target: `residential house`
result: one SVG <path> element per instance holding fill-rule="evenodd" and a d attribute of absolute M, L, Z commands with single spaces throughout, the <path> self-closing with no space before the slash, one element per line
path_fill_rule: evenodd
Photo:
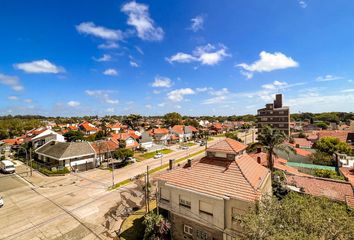
<path fill-rule="evenodd" d="M 65 142 L 51 141 L 36 149 L 35 152 L 38 156 L 38 160 L 44 163 L 50 168 L 54 167 L 59 169 L 66 167 L 72 170 L 77 170 L 82 171 L 90 169 L 96 167 L 96 153 L 95 151 L 89 142 Z"/>
<path fill-rule="evenodd" d="M 224 129 L 222 124 L 218 122 L 214 123 L 210 126 L 211 133 L 220 134 L 224 133 Z"/>
<path fill-rule="evenodd" d="M 115 142 L 112 140 L 99 140 L 101 141 L 96 141 L 91 143 L 91 145 L 95 151 L 96 155 L 96 165 L 100 165 L 103 162 L 107 161 L 111 158 L 113 158 L 113 152 L 119 148 L 119 145 Z"/>
<path fill-rule="evenodd" d="M 250 207 L 255 207 L 256 202 L 260 200 L 265 194 L 271 194 L 272 190 L 271 183 L 271 175 L 269 170 L 256 162 L 247 154 L 245 150 L 247 146 L 241 143 L 231 139 L 225 139 L 207 148 L 205 157 L 194 163 L 189 162 L 186 166 L 177 168 L 164 173 L 157 177 L 159 194 L 158 205 L 162 213 L 167 215 L 172 227 L 172 239 L 213 239 L 218 240 L 225 239 L 229 240 L 234 239 L 242 233 L 239 219 L 241 215 L 248 211 Z"/>
<path fill-rule="evenodd" d="M 65 142 L 65 138 L 64 136 L 49 129 L 48 129 L 44 131 L 31 139 L 32 145 L 35 148 L 37 148 L 51 141 L 64 142 Z"/>
<path fill-rule="evenodd" d="M 140 147 L 146 149 L 150 149 L 153 145 L 153 139 L 149 133 L 149 132 L 144 131 L 141 135 L 141 137 L 139 141 L 140 145 Z"/>
<path fill-rule="evenodd" d="M 185 135 L 184 126 L 185 125 L 177 125 L 173 126 L 170 130 L 171 133 L 176 135 L 177 136 L 178 136 L 179 141 L 182 142 L 186 139 L 184 138 L 191 137 L 192 133 L 193 132 L 189 132 L 186 137 Z"/>
<path fill-rule="evenodd" d="M 140 145 L 138 143 L 130 134 L 126 133 L 120 133 L 116 134 L 111 134 L 111 138 L 109 138 L 119 146 L 119 142 L 122 141 L 124 141 L 127 149 L 128 148 L 134 150 Z"/>
<path fill-rule="evenodd" d="M 107 127 L 108 130 L 116 134 L 117 134 L 121 131 L 122 127 L 123 126 L 119 123 L 116 123 L 112 124 L 108 124 Z"/>
<path fill-rule="evenodd" d="M 155 128 L 151 130 L 151 133 L 154 138 L 155 142 L 158 144 L 162 144 L 166 145 L 167 144 L 170 137 L 169 130 L 165 128 Z"/>
<path fill-rule="evenodd" d="M 86 121 L 78 125 L 79 130 L 80 130 L 86 135 L 91 135 L 97 133 L 99 129 L 94 125 Z"/>
<path fill-rule="evenodd" d="M 311 149 L 313 144 L 313 143 L 305 138 L 294 138 L 293 137 L 294 143 L 290 145 L 292 145 L 296 147 L 296 148 Z"/>

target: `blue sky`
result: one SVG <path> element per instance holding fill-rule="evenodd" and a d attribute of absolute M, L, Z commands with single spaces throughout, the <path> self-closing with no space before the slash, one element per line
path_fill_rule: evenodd
<path fill-rule="evenodd" d="M 277 0 L 271 1 L 208 1 L 204 0 L 186 1 L 120 1 L 116 0 L 94 1 L 31 1 L 3 0 L 0 4 L 0 114 L 38 114 L 50 116 L 102 115 L 139 113 L 145 115 L 158 115 L 173 111 L 188 115 L 229 115 L 256 114 L 256 109 L 271 101 L 276 92 L 284 93 L 285 103 L 291 107 L 291 112 L 354 111 L 354 3 L 350 1 Z"/>

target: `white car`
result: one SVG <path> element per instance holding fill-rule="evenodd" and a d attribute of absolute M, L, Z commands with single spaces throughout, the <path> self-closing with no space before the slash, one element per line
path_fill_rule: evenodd
<path fill-rule="evenodd" d="M 4 205 L 4 201 L 2 197 L 0 195 L 0 208 Z"/>
<path fill-rule="evenodd" d="M 1 172 L 6 173 L 14 173 L 15 171 L 15 167 L 13 163 L 11 161 L 7 160 L 3 160 L 1 161 L 0 162 L 0 168 Z"/>
<path fill-rule="evenodd" d="M 133 157 L 128 157 L 126 160 L 129 162 L 135 163 L 136 161 L 137 160 Z"/>
<path fill-rule="evenodd" d="M 162 158 L 163 156 L 163 154 L 161 153 L 156 153 L 154 156 L 155 159 Z"/>
<path fill-rule="evenodd" d="M 188 146 L 181 146 L 181 149 L 184 150 L 188 150 Z"/>

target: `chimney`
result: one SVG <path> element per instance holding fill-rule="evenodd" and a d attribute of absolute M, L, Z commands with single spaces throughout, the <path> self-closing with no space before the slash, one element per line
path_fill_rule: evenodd
<path fill-rule="evenodd" d="M 173 165 L 174 161 L 173 159 L 169 159 L 169 170 L 172 170 L 173 169 Z"/>
<path fill-rule="evenodd" d="M 261 147 L 257 147 L 257 153 L 261 153 L 262 152 L 262 148 Z"/>
<path fill-rule="evenodd" d="M 257 163 L 260 164 L 261 164 L 261 157 L 259 155 L 257 158 Z"/>
<path fill-rule="evenodd" d="M 282 94 L 276 94 L 276 98 L 274 102 L 274 108 L 281 108 L 282 106 Z"/>
<path fill-rule="evenodd" d="M 188 159 L 187 162 L 187 167 L 191 167 L 192 163 L 192 159 Z"/>

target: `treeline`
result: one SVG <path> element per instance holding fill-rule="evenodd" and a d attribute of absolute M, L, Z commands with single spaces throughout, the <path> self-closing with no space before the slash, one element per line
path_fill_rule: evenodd
<path fill-rule="evenodd" d="M 332 123 L 330 122 L 341 123 L 339 122 L 349 123 L 350 120 L 354 120 L 354 113 L 350 112 L 351 113 L 343 112 L 333 112 L 317 113 L 313 113 L 306 112 L 302 113 L 299 113 L 291 114 L 291 117 L 292 121 L 307 121 L 312 123 L 317 122 Z"/>
<path fill-rule="evenodd" d="M 11 118 L 6 118 L 0 119 L 0 139 L 12 138 L 15 137 L 20 136 L 25 133 L 25 132 L 34 128 L 39 128 L 37 127 L 43 126 L 43 124 L 42 120 L 33 118 L 23 118 L 13 117 Z"/>

